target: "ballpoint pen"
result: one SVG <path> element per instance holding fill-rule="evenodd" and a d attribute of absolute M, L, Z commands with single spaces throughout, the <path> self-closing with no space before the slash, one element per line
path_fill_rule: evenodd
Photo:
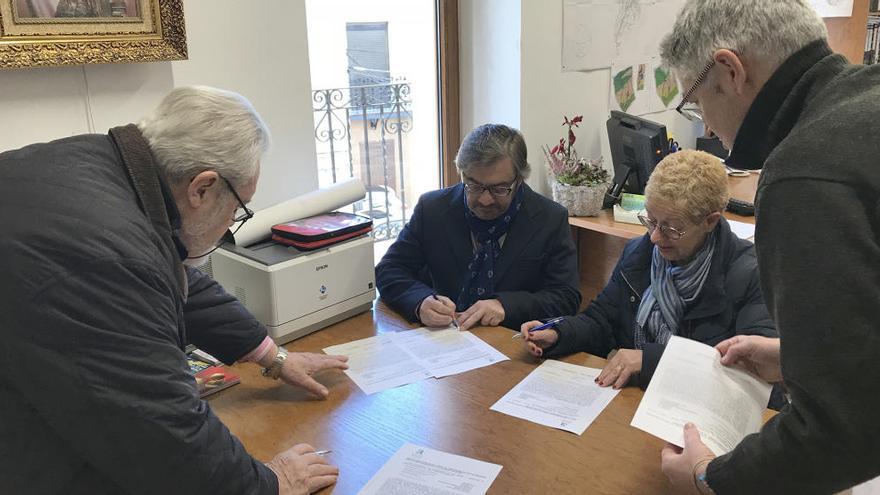
<path fill-rule="evenodd" d="M 332 450 L 318 450 L 313 453 L 320 456 L 324 456 L 329 454 L 332 453 Z"/>
<path fill-rule="evenodd" d="M 556 317 L 551 319 L 540 325 L 530 329 L 528 331 L 530 334 L 536 331 L 548 329 L 563 320 L 565 317 L 559 316 L 561 317 Z M 518 337 L 522 337 L 522 333 L 517 333 L 511 338 L 514 339 Z"/>
<path fill-rule="evenodd" d="M 456 313 L 453 313 L 452 320 L 452 325 L 457 328 L 459 328 L 459 325 L 456 319 L 455 314 Z M 437 294 L 435 293 L 431 295 L 434 300 L 440 301 Z"/>

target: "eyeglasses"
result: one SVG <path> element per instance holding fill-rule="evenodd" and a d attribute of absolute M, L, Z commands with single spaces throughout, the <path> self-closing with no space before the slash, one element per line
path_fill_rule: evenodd
<path fill-rule="evenodd" d="M 695 81 L 688 91 L 684 94 L 680 104 L 676 107 L 676 111 L 682 115 L 690 121 L 701 122 L 703 121 L 702 111 L 699 105 L 693 102 L 689 101 L 693 94 L 699 86 L 706 78 L 709 72 L 714 66 L 716 62 L 713 60 L 700 72 Z"/>
<path fill-rule="evenodd" d="M 510 195 L 517 185 L 518 179 L 515 179 L 509 186 L 501 185 L 494 185 L 488 186 L 473 182 L 465 182 L 464 185 L 465 192 L 469 195 L 474 196 L 480 196 L 484 191 L 488 191 L 492 196 L 499 197 L 504 197 Z"/>
<path fill-rule="evenodd" d="M 653 234 L 654 230 L 658 228 L 663 236 L 671 240 L 679 240 L 687 233 L 666 225 L 660 225 L 654 220 L 649 219 L 647 216 L 641 215 L 637 215 L 637 217 L 642 224 L 647 229 L 649 234 Z"/>
<path fill-rule="evenodd" d="M 229 181 L 221 175 L 220 177 L 222 178 L 240 205 L 234 211 L 233 221 L 242 223 L 236 228 L 236 232 L 245 222 L 254 216 L 254 212 L 248 208 Z"/>

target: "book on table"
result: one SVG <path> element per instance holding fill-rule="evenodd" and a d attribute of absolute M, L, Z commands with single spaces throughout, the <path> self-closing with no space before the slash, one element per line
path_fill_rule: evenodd
<path fill-rule="evenodd" d="M 199 393 L 202 398 L 234 385 L 240 383 L 240 376 L 211 355 L 197 349 L 187 353 L 187 358 L 191 373 L 195 378 Z"/>

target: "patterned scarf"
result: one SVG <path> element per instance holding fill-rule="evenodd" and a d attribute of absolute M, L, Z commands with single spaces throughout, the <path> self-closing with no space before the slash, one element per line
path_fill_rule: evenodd
<path fill-rule="evenodd" d="M 666 345 L 671 335 L 677 335 L 687 305 L 693 302 L 699 295 L 708 275 L 715 248 L 715 231 L 708 236 L 704 245 L 693 259 L 686 266 L 675 266 L 660 255 L 659 249 L 655 246 L 652 253 L 651 284 L 644 293 L 636 315 L 634 338 L 636 349 L 643 349 L 646 344 L 652 342 Z"/>
<path fill-rule="evenodd" d="M 494 291 L 494 264 L 500 253 L 499 239 L 508 233 L 522 205 L 524 188 L 521 184 L 516 191 L 514 197 L 505 213 L 493 220 L 482 220 L 475 216 L 467 206 L 467 197 L 465 193 L 465 216 L 472 235 L 477 245 L 473 258 L 468 265 L 463 278 L 464 282 L 456 306 L 458 312 L 464 311 L 477 301 L 492 295 Z"/>

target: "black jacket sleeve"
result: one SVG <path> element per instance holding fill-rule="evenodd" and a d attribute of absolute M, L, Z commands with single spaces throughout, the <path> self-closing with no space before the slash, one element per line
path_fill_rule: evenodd
<path fill-rule="evenodd" d="M 876 365 L 880 347 L 880 334 L 875 316 L 880 305 L 880 247 L 877 234 L 880 222 L 876 214 L 877 196 L 840 183 L 805 178 L 772 183 L 759 193 L 758 251 L 766 300 L 780 331 L 782 371 L 792 403 L 764 425 L 760 433 L 746 437 L 733 451 L 709 463 L 708 482 L 717 493 L 833 493 L 875 476 L 880 469 L 877 453 L 880 432 L 876 411 L 880 410 L 880 368 Z"/>
<path fill-rule="evenodd" d="M 613 271 L 612 277 L 601 292 L 582 313 L 565 319 L 556 325 L 559 334 L 559 338 L 555 345 L 545 350 L 544 357 L 554 357 L 566 355 L 576 352 L 586 352 L 597 356 L 604 357 L 613 349 L 619 346 L 615 334 L 615 328 L 620 324 L 618 317 L 620 310 L 618 304 L 626 298 L 625 292 L 629 290 L 623 278 L 621 271 L 622 262 L 626 255 L 624 254 L 618 262 Z"/>
<path fill-rule="evenodd" d="M 433 294 L 434 290 L 420 279 L 420 273 L 427 265 L 423 243 L 424 214 L 421 200 L 413 210 L 413 214 L 409 221 L 401 231 L 398 238 L 390 247 L 376 268 L 376 283 L 382 299 L 393 309 L 412 322 L 418 321 L 416 311 L 421 301 Z"/>
<path fill-rule="evenodd" d="M 189 291 L 184 310 L 187 340 L 227 364 L 232 364 L 258 346 L 267 335 L 267 330 L 237 299 L 229 294 L 214 280 L 197 269 L 186 266 Z"/>
<path fill-rule="evenodd" d="M 521 324 L 535 318 L 535 314 L 547 316 L 573 315 L 577 312 L 581 299 L 579 287 L 579 275 L 577 263 L 577 255 L 568 221 L 567 212 L 560 209 L 549 233 L 548 253 L 541 270 L 542 276 L 540 287 L 537 291 L 499 291 L 495 295 L 505 309 L 505 318 L 501 325 L 518 331 Z"/>
<path fill-rule="evenodd" d="M 170 281 L 145 263 L 101 260 L 60 277 L 28 302 L 29 308 L 16 312 L 15 332 L 7 343 L 15 360 L 9 366 L 25 398 L 62 439 L 53 449 L 73 449 L 87 464 L 108 477 L 127 494 L 184 493 L 277 494 L 277 477 L 264 464 L 252 458 L 200 398 L 181 349 L 179 325 L 182 306 L 174 297 Z"/>

